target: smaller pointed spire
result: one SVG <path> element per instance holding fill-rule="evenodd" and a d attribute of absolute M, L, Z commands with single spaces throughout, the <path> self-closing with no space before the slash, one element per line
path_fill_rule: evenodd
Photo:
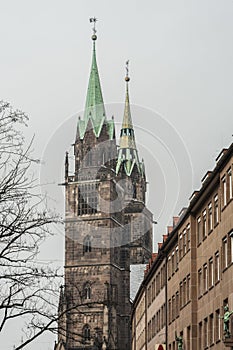
<path fill-rule="evenodd" d="M 120 138 L 120 144 L 117 163 L 116 172 L 118 173 L 122 164 L 124 167 L 124 169 L 127 175 L 130 176 L 135 165 L 135 163 L 140 173 L 143 171 L 141 165 L 139 161 L 134 134 L 134 132 L 131 114 L 129 98 L 129 87 L 128 87 L 130 79 L 129 76 L 129 60 L 126 63 L 126 75 L 125 79 L 126 83 L 126 93 L 125 102 L 124 113 L 121 131 Z"/>
<path fill-rule="evenodd" d="M 125 105 L 123 121 L 122 125 L 122 129 L 127 128 L 133 129 L 133 127 L 131 115 L 129 99 L 129 91 L 128 84 L 130 80 L 129 73 L 129 59 L 126 63 L 126 75 L 125 79 L 126 83 L 126 92 Z"/>

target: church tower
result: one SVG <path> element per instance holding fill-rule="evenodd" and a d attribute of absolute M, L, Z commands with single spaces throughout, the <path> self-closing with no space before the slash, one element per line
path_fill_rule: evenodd
<path fill-rule="evenodd" d="M 129 98 L 129 83 L 130 79 L 128 73 L 128 67 L 129 61 L 126 62 L 126 92 L 124 113 L 121 131 L 120 134 L 120 143 L 118 153 L 116 168 L 117 179 L 124 183 L 125 192 L 124 199 L 124 221 L 127 228 L 128 226 L 130 241 L 130 264 L 144 264 L 148 262 L 152 252 L 152 223 L 153 219 L 152 214 L 147 208 L 145 204 L 146 196 L 146 180 L 145 169 L 143 160 L 140 162 L 136 145 L 134 129 L 131 114 Z"/>
<path fill-rule="evenodd" d="M 128 73 L 126 79 L 126 95 L 125 108 L 119 150 L 116 144 L 114 119 L 107 119 L 105 109 L 96 59 L 96 42 L 95 19 L 93 19 L 94 25 L 92 61 L 83 118 L 79 118 L 74 146 L 74 174 L 70 177 L 69 170 L 69 157 L 67 152 L 65 164 L 65 282 L 60 293 L 58 331 L 58 343 L 55 347 L 56 350 L 130 350 L 130 315 L 131 311 L 130 294 L 130 262 L 136 263 L 146 260 L 149 255 L 151 242 L 151 219 L 145 206 L 145 193 L 146 183 L 143 163 L 139 162 L 130 111 L 128 88 Z M 131 252 L 131 241 L 137 237 L 135 258 Z M 139 241 L 144 244 L 139 250 Z M 140 237 L 140 229 L 144 237 Z"/>

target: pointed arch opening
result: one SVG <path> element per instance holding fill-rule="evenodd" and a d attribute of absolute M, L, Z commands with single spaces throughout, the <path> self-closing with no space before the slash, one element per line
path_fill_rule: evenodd
<path fill-rule="evenodd" d="M 83 293 L 84 300 L 90 300 L 91 298 L 91 286 L 89 282 L 88 282 L 84 284 Z"/>
<path fill-rule="evenodd" d="M 86 157 L 86 166 L 91 166 L 92 164 L 92 149 L 89 147 L 88 146 Z"/>
<path fill-rule="evenodd" d="M 83 328 L 83 338 L 84 342 L 86 342 L 90 341 L 91 337 L 91 335 L 90 326 L 87 324 L 85 324 Z"/>
<path fill-rule="evenodd" d="M 91 238 L 88 234 L 84 239 L 83 244 L 83 251 L 84 255 L 86 253 L 88 253 L 92 251 Z"/>

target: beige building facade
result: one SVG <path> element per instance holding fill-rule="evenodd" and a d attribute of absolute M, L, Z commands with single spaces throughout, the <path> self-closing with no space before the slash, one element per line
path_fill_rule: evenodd
<path fill-rule="evenodd" d="M 166 315 L 165 294 L 166 272 L 166 260 L 161 252 L 158 255 L 154 253 L 146 271 L 144 280 L 136 296 L 133 307 L 131 320 L 132 328 L 132 350 L 154 350 L 158 348 L 160 344 L 165 345 L 165 335 Z"/>
<path fill-rule="evenodd" d="M 164 295 L 156 294 L 153 304 L 145 304 L 146 311 L 145 336 L 146 342 L 145 349 L 157 349 L 152 345 L 151 334 L 156 341 L 161 334 L 156 323 L 152 323 L 152 330 L 148 322 L 154 311 L 165 305 L 165 325 L 164 325 L 166 349 L 175 350 L 182 346 L 182 350 L 213 349 L 219 350 L 229 349 L 229 340 L 223 326 L 224 306 L 228 305 L 230 310 L 233 310 L 233 188 L 232 180 L 233 160 L 233 143 L 228 149 L 224 149 L 216 159 L 216 165 L 213 171 L 208 171 L 202 180 L 202 185 L 199 191 L 195 191 L 191 197 L 188 208 L 183 209 L 178 220 L 176 220 L 166 239 L 160 244 L 157 257 L 153 262 L 145 278 L 141 287 L 148 293 L 151 282 L 154 278 L 157 285 L 156 277 L 161 268 L 161 265 L 165 264 L 165 272 Z M 140 292 L 134 302 L 134 314 L 140 302 Z M 229 328 L 232 324 L 230 319 Z"/>

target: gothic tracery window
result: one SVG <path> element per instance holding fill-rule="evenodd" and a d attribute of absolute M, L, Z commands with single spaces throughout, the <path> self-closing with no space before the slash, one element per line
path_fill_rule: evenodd
<path fill-rule="evenodd" d="M 97 185 L 96 183 L 92 184 L 84 185 L 80 185 L 78 189 L 78 215 L 94 214 L 97 213 L 98 199 L 98 194 Z"/>
<path fill-rule="evenodd" d="M 86 160 L 86 166 L 91 166 L 92 164 L 92 151 L 90 147 L 87 149 Z"/>
<path fill-rule="evenodd" d="M 91 299 L 91 287 L 89 283 L 86 283 L 84 286 L 84 299 L 87 300 Z"/>
<path fill-rule="evenodd" d="M 84 324 L 83 331 L 83 338 L 84 342 L 90 341 L 91 337 L 90 330 L 90 328 L 88 324 L 86 324 L 85 326 Z"/>
<path fill-rule="evenodd" d="M 89 235 L 84 238 L 83 247 L 83 252 L 84 254 L 90 252 L 91 252 L 92 247 L 91 246 L 91 239 Z"/>

